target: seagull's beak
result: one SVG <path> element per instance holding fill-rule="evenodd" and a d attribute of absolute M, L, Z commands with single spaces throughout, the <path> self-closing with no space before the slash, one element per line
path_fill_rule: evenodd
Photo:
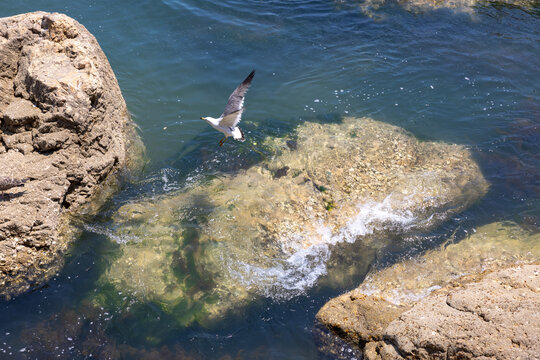
<path fill-rule="evenodd" d="M 204 117 L 200 117 L 201 120 L 205 120 L 205 118 Z"/>

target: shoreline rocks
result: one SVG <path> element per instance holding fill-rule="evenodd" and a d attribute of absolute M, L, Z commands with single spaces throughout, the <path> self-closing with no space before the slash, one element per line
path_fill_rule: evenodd
<path fill-rule="evenodd" d="M 537 311 L 540 307 L 540 264 L 514 266 L 507 268 L 486 272 L 461 279 L 421 300 L 410 310 L 404 313 L 387 327 L 383 341 L 369 344 L 366 348 L 366 358 L 371 359 L 429 358 L 434 359 L 476 359 L 480 358 L 513 359 L 535 359 L 540 353 L 540 315 Z"/>
<path fill-rule="evenodd" d="M 368 275 L 358 288 L 331 300 L 323 306 L 317 315 L 317 320 L 333 333 L 364 352 L 366 359 L 431 358 L 476 358 L 484 356 L 495 356 L 499 359 L 530 358 L 532 354 L 538 354 L 540 316 L 534 309 L 540 308 L 540 234 L 527 232 L 513 222 L 486 224 L 463 240 L 428 252 L 421 257 L 407 260 Z M 488 321 L 483 314 L 490 314 Z"/>
<path fill-rule="evenodd" d="M 35 12 L 0 19 L 0 176 L 15 178 L 30 178 L 23 187 L 9 190 L 0 201 L 0 298 L 7 299 L 40 285 L 58 270 L 70 239 L 69 214 L 82 211 L 89 201 L 108 194 L 119 170 L 133 167 L 144 149 L 131 121 L 117 82 L 105 55 L 92 35 L 79 23 L 65 15 L 56 13 Z"/>

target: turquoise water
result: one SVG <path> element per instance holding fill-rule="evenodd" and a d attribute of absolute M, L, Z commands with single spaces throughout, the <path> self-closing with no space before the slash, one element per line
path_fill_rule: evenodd
<path fill-rule="evenodd" d="M 470 148 L 492 186 L 485 199 L 425 237 L 436 243 L 455 228 L 461 231 L 493 221 L 513 220 L 538 232 L 540 213 L 540 88 L 540 8 L 525 9 L 500 5 L 478 6 L 470 13 L 445 10 L 410 12 L 390 1 L 375 12 L 377 16 L 367 16 L 356 1 L 174 1 L 32 1 L 3 1 L 0 5 L 0 17 L 38 10 L 63 12 L 78 20 L 95 35 L 114 69 L 128 106 L 146 144 L 149 163 L 142 176 L 125 185 L 94 221 L 98 223 L 123 204 L 153 194 L 164 194 L 180 188 L 195 175 L 234 170 L 261 160 L 257 144 L 263 137 L 284 135 L 304 121 L 332 122 L 343 116 L 366 116 L 406 128 L 419 138 L 463 144 Z M 244 311 L 240 317 L 231 316 L 210 328 L 180 326 L 152 304 L 135 304 L 132 309 L 95 309 L 85 301 L 91 294 L 102 291 L 96 281 L 118 251 L 118 245 L 99 232 L 85 231 L 76 244 L 64 269 L 44 288 L 0 305 L 0 358 L 53 358 L 80 359 L 93 357 L 130 358 L 213 358 L 310 359 L 321 357 L 311 331 L 315 313 L 328 299 L 361 282 L 359 277 L 342 289 L 315 288 L 286 302 L 263 298 Z M 247 138 L 246 144 L 229 142 L 220 149 L 217 144 L 221 136 L 199 118 L 220 115 L 229 93 L 254 68 L 257 72 L 247 98 L 242 126 Z M 422 250 L 417 248 L 380 252 L 377 264 L 390 263 L 403 252 Z"/>

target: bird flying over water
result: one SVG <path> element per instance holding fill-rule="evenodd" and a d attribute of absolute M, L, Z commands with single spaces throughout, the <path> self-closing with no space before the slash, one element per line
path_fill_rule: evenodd
<path fill-rule="evenodd" d="M 217 130 L 221 132 L 225 135 L 219 142 L 219 146 L 222 146 L 226 139 L 231 136 L 236 140 L 241 141 L 245 141 L 244 133 L 242 131 L 237 125 L 240 121 L 243 112 L 244 96 L 248 89 L 256 71 L 254 69 L 246 78 L 232 93 L 229 98 L 224 111 L 219 118 L 205 117 L 200 117 Z"/>

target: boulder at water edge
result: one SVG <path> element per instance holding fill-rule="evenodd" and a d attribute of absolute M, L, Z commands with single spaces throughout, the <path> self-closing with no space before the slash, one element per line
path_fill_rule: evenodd
<path fill-rule="evenodd" d="M 364 282 L 356 289 L 329 301 L 317 314 L 317 319 L 335 334 L 364 351 L 367 359 L 427 358 L 442 359 L 465 359 L 488 358 L 504 359 L 531 358 L 540 353 L 540 265 L 525 265 L 540 260 L 540 234 L 527 232 L 513 222 L 487 224 L 477 229 L 471 236 L 443 248 L 429 251 L 421 257 L 401 262 L 382 270 L 369 274 Z M 326 343 L 329 336 L 323 332 L 322 337 Z"/>
<path fill-rule="evenodd" d="M 68 242 L 67 214 L 81 211 L 81 206 L 101 192 L 105 182 L 111 182 L 113 174 L 129 165 L 132 151 L 142 149 L 129 116 L 116 79 L 106 58 L 95 39 L 81 24 L 63 14 L 37 12 L 0 19 L 0 175 L 15 178 L 30 178 L 23 188 L 13 188 L 0 199 L 0 297 L 9 298 L 41 284 L 57 271 Z"/>

